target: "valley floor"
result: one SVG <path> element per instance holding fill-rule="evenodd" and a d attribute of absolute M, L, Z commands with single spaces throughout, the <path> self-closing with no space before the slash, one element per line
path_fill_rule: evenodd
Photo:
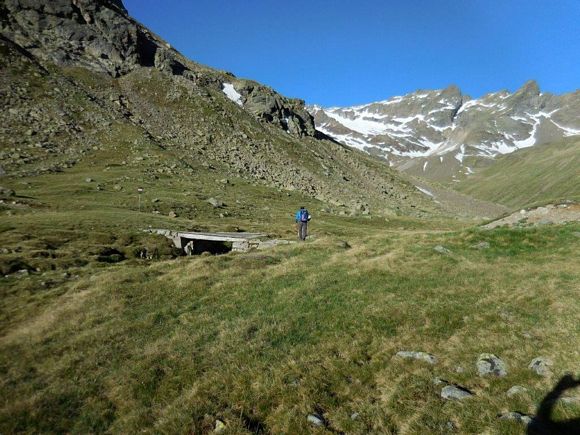
<path fill-rule="evenodd" d="M 578 285 L 580 281 L 580 225 L 574 224 L 533 228 L 482 230 L 451 221 L 424 222 L 402 218 L 342 218 L 319 214 L 312 223 L 313 238 L 303 243 L 257 252 L 148 261 L 131 258 L 113 265 L 98 260 L 98 245 L 133 246 L 124 239 L 122 228 L 138 227 L 141 217 L 137 211 L 84 210 L 23 213 L 3 219 L 2 234 L 5 246 L 24 246 L 22 252 L 3 253 L 3 267 L 15 260 L 39 264 L 44 272 L 11 272 L 1 280 L 0 354 L 1 386 L 0 432 L 208 433 L 223 426 L 223 433 L 524 433 L 523 423 L 497 418 L 512 410 L 533 416 L 538 404 L 564 373 L 578 371 L 580 332 Z M 494 353 L 508 365 L 506 377 L 478 376 L 476 362 L 480 353 Z M 268 221 L 269 232 L 292 238 L 292 219 L 281 214 Z M 462 401 L 444 400 L 439 396 L 445 385 L 460 385 L 474 395 Z M 557 404 L 555 417 L 563 421 L 578 415 L 579 401 Z M 435 364 L 396 357 L 402 350 L 427 352 L 438 358 Z M 550 359 L 549 374 L 541 377 L 527 367 L 536 356 Z M 505 393 L 516 384 L 527 389 L 511 397 Z M 68 254 L 59 257 L 58 239 Z M 78 251 L 78 265 L 68 257 Z M 246 219 L 247 230 L 257 227 Z M 170 222 L 159 217 L 159 226 Z"/>

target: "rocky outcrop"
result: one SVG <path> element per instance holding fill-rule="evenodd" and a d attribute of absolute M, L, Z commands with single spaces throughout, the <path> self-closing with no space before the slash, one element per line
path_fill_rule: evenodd
<path fill-rule="evenodd" d="M 260 120 L 273 124 L 296 136 L 315 136 L 314 120 L 305 108 L 304 101 L 286 98 L 266 87 L 250 81 L 236 79 L 233 75 L 210 69 L 189 61 L 167 43 L 130 17 L 121 0 L 7 0 L 0 7 L 0 32 L 3 37 L 11 41 L 43 63 L 52 63 L 61 66 L 81 67 L 115 77 L 123 76 L 139 68 L 155 68 L 170 75 L 181 76 L 194 82 L 197 86 L 221 90 L 224 83 L 234 81 L 245 99 L 244 108 Z"/>
<path fill-rule="evenodd" d="M 55 63 L 59 65 L 79 66 L 116 76 L 127 73 L 138 66 L 152 64 L 156 47 L 139 26 L 128 17 L 121 1 L 63 0 L 5 0 L 1 17 L 0 30 L 3 35 L 34 55 L 38 59 Z"/>
<path fill-rule="evenodd" d="M 293 134 L 300 136 L 315 136 L 314 119 L 306 109 L 304 101 L 299 99 L 288 99 L 275 92 L 271 89 L 255 82 L 244 80 L 239 80 L 234 86 L 238 92 L 242 95 L 243 103 L 243 107 L 259 119 L 278 125 L 281 128 Z"/>

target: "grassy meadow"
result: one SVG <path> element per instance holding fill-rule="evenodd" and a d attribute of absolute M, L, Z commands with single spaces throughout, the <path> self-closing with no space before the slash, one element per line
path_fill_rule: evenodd
<path fill-rule="evenodd" d="M 22 246 L 20 251 L 2 255 L 3 264 L 16 259 L 40 269 L 27 274 L 12 273 L 1 280 L 0 354 L 1 386 L 0 432 L 36 433 L 207 433 L 213 431 L 218 420 L 225 425 L 222 433 L 524 433 L 522 424 L 498 419 L 498 415 L 512 410 L 533 415 L 537 404 L 563 373 L 578 371 L 580 332 L 579 302 L 580 262 L 579 225 L 485 231 L 451 220 L 419 221 L 401 217 L 344 218 L 323 213 L 321 204 L 307 203 L 315 217 L 310 241 L 263 251 L 147 261 L 130 256 L 134 247 L 153 242 L 136 230 L 142 226 L 191 227 L 192 219 L 172 218 L 129 207 L 134 189 L 115 207 L 114 192 L 89 192 L 84 176 L 73 172 L 32 180 L 26 192 L 31 207 L 2 218 L 3 246 Z M 218 218 L 199 201 L 187 212 L 185 199 L 180 213 L 197 213 L 196 225 L 205 229 L 227 229 L 235 222 L 247 230 L 265 229 L 278 237 L 293 238 L 291 208 L 304 198 L 269 193 L 249 184 L 236 193 L 253 198 L 263 214 L 259 219 L 239 204 L 230 208 L 231 217 Z M 479 353 L 498 354 L 508 365 L 507 377 L 478 377 L 475 365 Z M 470 389 L 475 396 L 460 402 L 441 400 L 438 379 Z M 426 351 L 438 357 L 436 365 L 394 357 L 399 350 Z M 552 375 L 544 379 L 526 367 L 538 355 L 553 360 Z M 127 260 L 114 264 L 98 261 L 99 247 L 111 246 L 126 254 Z M 557 418 L 569 419 L 579 411 L 577 403 L 557 405 Z M 510 398 L 505 393 L 513 385 L 526 386 L 527 393 Z M 315 426 L 306 420 L 309 413 L 321 416 L 325 425 Z M 432 248 L 442 244 L 451 253 L 441 255 Z M 65 185 L 75 191 L 67 205 Z M 482 241 L 490 243 L 488 249 L 472 248 Z M 225 203 L 236 204 L 235 199 L 224 192 Z M 163 198 L 169 191 L 149 192 Z M 186 192 L 185 185 L 170 188 Z"/>

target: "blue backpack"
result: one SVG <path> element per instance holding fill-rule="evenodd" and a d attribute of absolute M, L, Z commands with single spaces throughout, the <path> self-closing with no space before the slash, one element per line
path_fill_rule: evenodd
<path fill-rule="evenodd" d="M 305 208 L 304 210 L 300 210 L 300 215 L 299 215 L 301 223 L 302 222 L 308 222 L 309 213 L 308 212 Z"/>

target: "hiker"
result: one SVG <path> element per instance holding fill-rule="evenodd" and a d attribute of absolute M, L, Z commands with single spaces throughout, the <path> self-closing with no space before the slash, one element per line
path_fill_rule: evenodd
<path fill-rule="evenodd" d="M 308 223 L 311 219 L 311 216 L 307 210 L 303 206 L 296 212 L 295 219 L 297 225 L 298 235 L 299 239 L 303 241 L 307 238 L 307 229 Z"/>

